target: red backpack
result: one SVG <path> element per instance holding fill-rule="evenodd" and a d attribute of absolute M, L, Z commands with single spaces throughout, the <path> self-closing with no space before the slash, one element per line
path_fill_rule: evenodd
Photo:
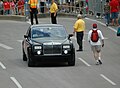
<path fill-rule="evenodd" d="M 91 41 L 93 42 L 97 42 L 99 39 L 98 31 L 96 30 L 92 30 L 91 37 Z"/>

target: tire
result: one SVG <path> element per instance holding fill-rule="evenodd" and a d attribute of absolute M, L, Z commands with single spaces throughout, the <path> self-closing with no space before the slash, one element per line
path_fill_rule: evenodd
<path fill-rule="evenodd" d="M 68 65 L 71 66 L 75 66 L 75 54 L 74 54 L 70 57 L 72 58 L 68 61 Z"/>
<path fill-rule="evenodd" d="M 34 67 L 35 65 L 35 64 L 32 60 L 31 62 L 29 58 L 28 63 L 28 67 Z"/>
<path fill-rule="evenodd" d="M 27 61 L 27 58 L 23 49 L 23 61 Z"/>

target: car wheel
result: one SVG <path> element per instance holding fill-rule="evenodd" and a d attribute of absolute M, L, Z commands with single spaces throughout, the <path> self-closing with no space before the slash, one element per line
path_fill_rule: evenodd
<path fill-rule="evenodd" d="M 23 61 L 27 61 L 27 58 L 23 49 Z"/>
<path fill-rule="evenodd" d="M 28 63 L 28 67 L 34 67 L 34 66 L 33 62 L 29 60 Z"/>
<path fill-rule="evenodd" d="M 75 54 L 73 54 L 71 58 L 68 62 L 69 67 L 70 66 L 74 66 L 75 64 Z"/>
<path fill-rule="evenodd" d="M 30 57 L 28 60 L 28 67 L 34 67 L 35 65 L 35 63 L 34 62 L 30 60 Z"/>

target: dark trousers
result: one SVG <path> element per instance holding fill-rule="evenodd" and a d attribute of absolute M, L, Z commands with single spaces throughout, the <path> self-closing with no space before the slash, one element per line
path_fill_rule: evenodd
<path fill-rule="evenodd" d="M 52 24 L 57 24 L 57 21 L 56 19 L 57 13 L 55 17 L 53 12 L 52 14 L 51 12 L 51 20 Z"/>
<path fill-rule="evenodd" d="M 110 22 L 110 13 L 106 13 L 105 15 L 106 23 L 109 24 Z"/>
<path fill-rule="evenodd" d="M 35 18 L 36 24 L 38 24 L 38 20 L 37 16 L 38 12 L 37 8 L 31 8 L 30 16 L 31 20 L 31 25 L 35 24 L 33 22 L 33 15 Z"/>
<path fill-rule="evenodd" d="M 83 40 L 84 32 L 83 31 L 81 32 L 76 32 L 76 34 L 77 42 L 79 46 L 79 50 L 82 50 L 83 48 Z"/>
<path fill-rule="evenodd" d="M 0 15 L 3 15 L 3 10 L 0 10 Z"/>
<path fill-rule="evenodd" d="M 41 8 L 40 6 L 41 10 L 41 13 L 44 13 L 44 2 L 40 2 Z"/>

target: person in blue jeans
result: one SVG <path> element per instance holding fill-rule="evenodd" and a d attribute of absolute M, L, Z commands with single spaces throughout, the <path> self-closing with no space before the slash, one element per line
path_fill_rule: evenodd
<path fill-rule="evenodd" d="M 104 10 L 105 18 L 106 26 L 108 26 L 110 22 L 110 9 L 109 0 L 106 0 L 106 4 L 104 6 Z"/>

